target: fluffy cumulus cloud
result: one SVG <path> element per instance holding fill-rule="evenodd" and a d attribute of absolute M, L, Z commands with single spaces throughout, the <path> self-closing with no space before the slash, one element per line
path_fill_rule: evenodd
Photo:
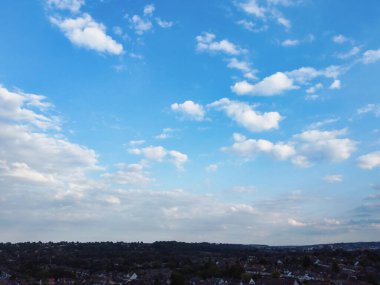
<path fill-rule="evenodd" d="M 50 8 L 52 8 L 64 10 L 70 10 L 71 12 L 76 13 L 80 11 L 81 7 L 81 6 L 85 4 L 85 0 L 46 0 L 46 2 Z"/>
<path fill-rule="evenodd" d="M 338 162 L 343 161 L 349 158 L 356 149 L 356 142 L 348 138 L 340 138 L 348 133 L 346 129 L 340 130 L 326 131 L 314 130 L 309 130 L 299 134 L 295 135 L 294 138 L 298 143 L 297 152 L 306 157 L 313 162 L 321 162 L 325 161 L 332 162 Z"/>
<path fill-rule="evenodd" d="M 233 43 L 226 39 L 224 39 L 220 41 L 216 41 L 216 35 L 211 33 L 201 33 L 203 34 L 197 36 L 196 39 L 196 43 L 197 41 L 196 47 L 197 51 L 201 52 L 222 53 L 230 55 L 238 55 L 244 52 L 245 51 Z"/>
<path fill-rule="evenodd" d="M 273 129 L 277 129 L 282 118 L 278 112 L 268 112 L 262 113 L 255 111 L 253 107 L 248 104 L 247 103 L 229 100 L 228 98 L 223 98 L 208 105 L 209 108 L 214 108 L 218 110 L 224 111 L 226 115 L 245 128 L 253 132 L 259 132 Z"/>
<path fill-rule="evenodd" d="M 80 16 L 76 18 L 70 18 L 62 19 L 54 16 L 50 18 L 51 22 L 58 27 L 73 44 L 81 47 L 89 49 L 94 50 L 101 53 L 106 53 L 115 55 L 119 55 L 123 53 L 123 46 L 108 35 L 106 33 L 106 27 L 101 23 L 96 22 L 89 14 L 85 13 Z"/>
<path fill-rule="evenodd" d="M 380 49 L 376 50 L 369 50 L 365 51 L 362 57 L 362 62 L 366 64 L 374 63 L 380 60 Z"/>
<path fill-rule="evenodd" d="M 358 166 L 363 169 L 371 170 L 375 168 L 380 168 L 380 151 L 374 151 L 376 152 L 372 152 L 365 155 L 360 156 L 358 159 Z"/>
<path fill-rule="evenodd" d="M 309 130 L 299 134 L 294 135 L 290 141 L 274 143 L 270 141 L 262 139 L 248 139 L 242 135 L 234 134 L 234 145 L 222 148 L 223 151 L 230 152 L 249 159 L 253 158 L 258 154 L 268 154 L 279 160 L 288 160 L 295 165 L 301 167 L 309 167 L 316 163 L 327 162 L 340 162 L 348 159 L 356 149 L 356 142 L 348 138 L 340 138 L 348 132 L 344 129 L 342 130 L 327 131 L 313 130 Z"/>
<path fill-rule="evenodd" d="M 149 147 L 139 148 L 129 149 L 129 152 L 132 154 L 145 156 L 144 157 L 149 160 L 161 162 L 166 155 L 167 155 L 167 151 L 164 147 L 160 146 L 147 146 Z"/>
<path fill-rule="evenodd" d="M 252 84 L 244 80 L 236 83 L 230 89 L 235 93 L 239 95 L 264 96 L 270 96 L 279 95 L 287 91 L 297 89 L 297 87 L 293 83 L 293 79 L 289 78 L 284 72 L 278 72 L 274 74 L 264 78 L 263 80 L 255 84 Z"/>
<path fill-rule="evenodd" d="M 189 100 L 182 103 L 173 103 L 171 106 L 171 110 L 176 113 L 177 113 L 183 117 L 181 118 L 184 118 L 197 121 L 203 121 L 205 117 L 205 111 L 202 105 L 196 103 L 192 101 Z"/>
<path fill-rule="evenodd" d="M 178 170 L 183 170 L 184 163 L 185 164 L 188 160 L 188 156 L 185 154 L 175 150 L 168 150 L 165 148 L 161 146 L 147 146 L 149 147 L 139 148 L 132 148 L 128 150 L 130 154 L 140 155 L 142 156 L 149 161 L 162 162 L 165 160 L 167 160 L 173 164 L 175 165 Z"/>
<path fill-rule="evenodd" d="M 248 139 L 244 136 L 236 133 L 233 137 L 235 141 L 231 147 L 226 147 L 222 148 L 223 151 L 233 153 L 240 156 L 247 158 L 252 158 L 261 153 L 273 155 L 277 160 L 284 160 L 294 155 L 295 151 L 294 147 L 290 144 L 280 143 L 275 144 L 267 140 L 259 139 L 260 140 L 252 139 Z"/>
<path fill-rule="evenodd" d="M 88 240 L 89 232 L 94 240 L 120 240 L 127 236 L 132 240 L 140 240 L 149 241 L 174 239 L 188 241 L 252 242 L 252 240 L 266 240 L 274 244 L 282 243 L 286 240 L 294 240 L 295 233 L 292 229 L 316 228 L 323 225 L 330 227 L 341 227 L 343 223 L 331 218 L 318 222 L 305 219 L 299 220 L 299 216 L 295 209 L 300 205 L 309 206 L 312 200 L 304 199 L 301 194 L 248 203 L 223 200 L 211 194 L 197 194 L 178 189 L 158 189 L 150 170 L 152 163 L 165 162 L 173 164 L 178 170 L 182 170 L 185 163 L 189 160 L 187 154 L 160 146 L 144 146 L 145 141 L 135 140 L 130 142 L 130 152 L 143 158 L 135 163 L 121 163 L 111 166 L 100 166 L 96 152 L 84 146 L 72 142 L 63 136 L 61 123 L 54 115 L 54 107 L 44 96 L 11 90 L 1 86 L 0 91 L 0 188 L 1 200 L 0 215 L 2 224 L 17 224 L 17 227 L 10 227 L 1 237 L 1 241 L 30 240 Z M 234 134 L 234 146 L 225 150 L 242 155 L 254 156 L 261 154 L 267 154 L 279 160 L 289 160 L 298 155 L 296 147 L 293 142 L 273 143 L 269 141 L 249 139 L 239 134 Z M 230 186 L 234 195 L 249 195 L 258 189 L 248 186 Z M 319 135 L 325 140 L 333 139 L 344 134 L 338 133 Z M 209 164 L 207 171 L 216 171 L 219 164 Z M 281 232 L 289 235 L 276 235 Z M 301 242 L 303 237 L 297 236 Z M 155 189 L 149 189 L 153 184 Z"/>
<path fill-rule="evenodd" d="M 3 189 L 9 189 L 3 194 L 4 198 L 10 195 L 23 195 L 23 191 L 44 191 L 40 194 L 52 198 L 60 196 L 64 193 L 80 196 L 83 189 L 79 185 L 87 178 L 87 173 L 100 170 L 96 153 L 92 150 L 80 145 L 72 143 L 60 134 L 60 121 L 50 113 L 53 106 L 47 102 L 44 96 L 9 90 L 4 87 L 0 87 L 0 126 L 2 130 L 0 134 L 0 178 Z"/>
<path fill-rule="evenodd" d="M 308 93 L 307 99 L 311 99 L 313 100 L 319 97 L 318 95 L 314 94 L 317 90 L 323 88 L 320 78 L 324 78 L 333 81 L 329 83 L 329 89 L 336 90 L 341 88 L 341 82 L 338 77 L 347 70 L 343 66 L 332 65 L 322 69 L 318 69 L 311 67 L 302 67 L 294 70 L 283 72 L 278 72 L 270 76 L 265 78 L 257 84 L 252 84 L 245 81 L 237 82 L 231 89 L 236 93 L 242 95 L 256 95 L 269 96 L 278 95 L 290 90 L 304 88 L 307 94 Z"/>

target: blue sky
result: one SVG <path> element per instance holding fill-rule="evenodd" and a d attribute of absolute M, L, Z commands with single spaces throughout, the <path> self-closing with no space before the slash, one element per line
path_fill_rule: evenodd
<path fill-rule="evenodd" d="M 302 244 L 378 240 L 380 232 L 380 11 L 380 2 L 373 0 L 357 1 L 267 0 L 184 1 L 102 0 L 50 0 L 20 1 L 4 0 L 0 5 L 0 162 L 0 241 L 58 240 L 91 241 L 97 240 L 136 241 L 173 240 L 273 244 Z"/>

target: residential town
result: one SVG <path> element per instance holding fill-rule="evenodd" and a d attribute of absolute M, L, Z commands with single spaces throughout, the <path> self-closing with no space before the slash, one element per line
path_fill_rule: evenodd
<path fill-rule="evenodd" d="M 254 285 L 287 284 L 291 285 L 312 284 L 377 284 L 380 280 L 380 243 L 359 243 L 277 247 L 261 245 L 245 245 L 198 243 L 164 242 L 147 243 L 101 242 L 84 243 L 72 242 L 46 243 L 39 242 L 35 243 L 0 243 L 0 284 L 128 284 L 132 285 L 143 284 L 162 284 L 175 285 L 179 284 L 200 285 Z"/>

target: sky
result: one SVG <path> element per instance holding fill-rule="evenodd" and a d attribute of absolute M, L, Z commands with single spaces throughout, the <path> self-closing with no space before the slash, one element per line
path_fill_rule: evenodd
<path fill-rule="evenodd" d="M 380 241 L 380 2 L 376 0 L 357 1 L 269 0 L 194 0 L 190 1 L 100 0 L 1 0 L 0 9 L 0 242 L 41 241 L 139 241 L 174 240 L 178 241 L 286 245 L 365 241 Z"/>

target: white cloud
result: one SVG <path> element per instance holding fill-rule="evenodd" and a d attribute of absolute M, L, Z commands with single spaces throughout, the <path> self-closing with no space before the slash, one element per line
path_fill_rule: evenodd
<path fill-rule="evenodd" d="M 339 138 L 347 133 L 346 128 L 341 130 L 326 131 L 314 130 L 309 130 L 294 136 L 298 144 L 297 148 L 297 152 L 302 155 L 306 157 L 310 161 L 319 162 L 317 161 L 339 162 L 348 159 L 351 155 L 356 149 L 356 142 L 350 139 L 346 138 Z"/>
<path fill-rule="evenodd" d="M 167 158 L 170 162 L 176 166 L 177 170 L 183 170 L 183 166 L 188 160 L 188 156 L 185 154 L 175 150 L 168 150 L 161 146 L 148 146 L 150 147 L 138 148 L 128 149 L 129 153 L 137 155 L 141 155 L 146 159 L 151 161 L 162 162 Z"/>
<path fill-rule="evenodd" d="M 164 20 L 159 17 L 153 17 L 153 15 L 155 11 L 155 7 L 153 4 L 149 4 L 144 7 L 143 11 L 143 15 L 140 16 L 136 14 L 132 16 L 126 15 L 125 18 L 129 21 L 130 25 L 130 28 L 134 29 L 136 34 L 140 36 L 154 28 L 154 23 L 156 23 L 159 27 L 164 28 L 169 28 L 173 26 L 174 24 L 173 22 Z"/>
<path fill-rule="evenodd" d="M 54 8 L 64 10 L 69 10 L 73 13 L 77 13 L 80 11 L 81 7 L 81 6 L 85 4 L 85 0 L 47 0 L 47 4 L 48 4 L 50 8 Z"/>
<path fill-rule="evenodd" d="M 257 32 L 262 32 L 268 29 L 268 26 L 266 25 L 262 25 L 258 27 L 257 26 L 256 24 L 251 21 L 246 20 L 242 19 L 237 22 L 237 24 L 241 26 L 245 29 L 252 32 L 259 33 Z"/>
<path fill-rule="evenodd" d="M 253 80 L 257 80 L 258 79 L 256 75 L 257 71 L 258 70 L 252 70 L 250 71 L 245 73 L 244 76 L 245 78 Z"/>
<path fill-rule="evenodd" d="M 258 78 L 256 76 L 257 70 L 251 68 L 251 66 L 249 62 L 247 61 L 243 61 L 239 60 L 236 58 L 230 58 L 232 59 L 227 59 L 228 63 L 227 67 L 232 69 L 236 69 L 239 70 L 244 73 L 244 77 L 249 79 L 253 79 L 254 80 Z"/>
<path fill-rule="evenodd" d="M 241 8 L 247 13 L 251 15 L 255 16 L 259 18 L 265 18 L 266 9 L 258 4 L 256 0 L 248 0 L 244 2 L 239 4 L 240 8 Z"/>
<path fill-rule="evenodd" d="M 341 221 L 336 219 L 331 219 L 325 218 L 324 221 L 325 224 L 329 226 L 336 226 L 341 224 Z"/>
<path fill-rule="evenodd" d="M 310 94 L 306 96 L 305 95 L 305 100 L 312 101 L 318 100 L 321 96 L 316 94 Z"/>
<path fill-rule="evenodd" d="M 223 98 L 208 105 L 209 107 L 224 111 L 226 114 L 240 125 L 244 127 L 253 132 L 259 132 L 268 130 L 273 129 L 277 129 L 282 118 L 278 112 L 270 112 L 260 113 L 254 110 L 252 106 L 244 102 L 232 101 L 227 98 Z"/>
<path fill-rule="evenodd" d="M 205 112 L 203 106 L 202 106 L 189 100 L 182 103 L 173 103 L 171 106 L 171 110 L 181 115 L 185 118 L 187 118 L 191 120 L 199 121 L 203 121 L 204 120 Z"/>
<path fill-rule="evenodd" d="M 278 72 L 270 76 L 266 77 L 261 81 L 255 84 L 248 83 L 247 81 L 241 81 L 234 84 L 231 88 L 233 92 L 239 95 L 266 96 L 272 96 L 281 94 L 286 91 L 297 89 L 297 86 L 293 85 L 293 80 L 286 75 L 286 73 Z"/>
<path fill-rule="evenodd" d="M 147 146 L 149 147 L 140 148 L 128 149 L 129 153 L 137 155 L 143 155 L 146 159 L 160 162 L 164 160 L 162 159 L 167 155 L 167 151 L 164 147 L 160 146 Z"/>
<path fill-rule="evenodd" d="M 138 15 L 133 15 L 129 20 L 132 26 L 136 33 L 136 34 L 141 35 L 150 30 L 153 26 L 151 21 L 147 19 L 145 20 Z"/>
<path fill-rule="evenodd" d="M 236 23 L 238 24 L 245 28 L 246 29 L 250 31 L 254 31 L 255 29 L 255 24 L 253 22 L 245 20 L 240 20 Z"/>
<path fill-rule="evenodd" d="M 291 22 L 287 19 L 283 17 L 278 17 L 277 20 L 277 22 L 286 28 L 289 29 L 291 28 Z"/>
<path fill-rule="evenodd" d="M 81 16 L 74 19 L 70 18 L 64 19 L 63 20 L 55 17 L 51 17 L 50 19 L 53 24 L 59 27 L 68 39 L 75 45 L 103 53 L 107 53 L 116 55 L 120 55 L 123 51 L 123 46 L 119 43 L 106 34 L 106 27 L 102 24 L 95 21 L 92 18 L 89 14 L 84 13 Z"/>
<path fill-rule="evenodd" d="M 116 205 L 120 205 L 121 204 L 121 200 L 117 197 L 112 195 L 107 195 L 103 197 L 98 198 L 100 199 L 98 200 L 102 200 L 110 204 Z"/>
<path fill-rule="evenodd" d="M 157 17 L 156 20 L 157 24 L 162 28 L 169 28 L 173 26 L 175 24 L 171 21 L 166 21 L 161 19 Z"/>
<path fill-rule="evenodd" d="M 346 59 L 354 56 L 360 52 L 360 48 L 356 46 L 354 47 L 349 51 L 345 53 L 341 53 L 337 54 L 337 57 L 341 59 Z"/>
<path fill-rule="evenodd" d="M 239 61 L 239 60 L 235 58 L 231 58 L 230 60 L 229 58 L 229 62 L 227 66 L 227 67 L 237 69 L 243 72 L 249 72 L 251 70 L 250 63 L 245 61 Z"/>
<path fill-rule="evenodd" d="M 273 21 L 285 27 L 288 31 L 292 26 L 291 21 L 284 16 L 281 12 L 276 6 L 289 6 L 293 5 L 299 1 L 283 0 L 264 1 L 260 2 L 259 0 L 240 0 L 235 2 L 237 7 L 244 11 L 247 15 L 255 17 L 256 20 L 264 24 L 261 28 L 254 28 L 254 23 L 242 20 L 237 23 L 241 25 L 247 29 L 256 32 L 260 32 L 266 30 L 268 27 L 268 22 Z"/>
<path fill-rule="evenodd" d="M 172 134 L 174 130 L 170 128 L 164 128 L 161 133 L 162 134 L 160 134 L 154 137 L 157 139 L 162 139 L 160 140 L 171 138 L 172 136 Z"/>
<path fill-rule="evenodd" d="M 303 1 L 301 0 L 266 0 L 267 3 L 271 5 L 275 5 L 290 6 L 295 5 Z"/>
<path fill-rule="evenodd" d="M 17 180 L 24 180 L 29 183 L 33 182 L 40 183 L 52 183 L 57 182 L 53 175 L 41 173 L 36 170 L 31 168 L 25 163 L 14 162 L 8 165 L 7 161 L 0 160 L 0 176 L 11 177 Z"/>
<path fill-rule="evenodd" d="M 324 176 L 323 179 L 325 181 L 328 183 L 335 183 L 342 182 L 343 180 L 343 175 L 327 175 L 329 176 Z"/>
<path fill-rule="evenodd" d="M 283 40 L 285 41 L 281 42 L 281 45 L 285 47 L 289 47 L 296 46 L 300 44 L 300 41 L 298 40 L 290 39 L 286 39 L 288 40 Z"/>
<path fill-rule="evenodd" d="M 332 65 L 324 69 L 318 70 L 312 67 L 302 67 L 285 73 L 288 77 L 292 79 L 297 83 L 302 84 L 306 84 L 310 82 L 312 80 L 318 77 L 324 77 L 328 78 L 337 79 L 337 77 L 341 75 L 344 70 L 343 68 L 339 66 Z"/>
<path fill-rule="evenodd" d="M 295 165 L 299 167 L 306 168 L 313 166 L 306 156 L 302 155 L 295 155 L 291 160 L 291 162 Z"/>
<path fill-rule="evenodd" d="M 216 164 L 211 164 L 209 165 L 205 168 L 207 172 L 216 172 L 218 169 L 218 165 Z"/>
<path fill-rule="evenodd" d="M 129 143 L 130 147 L 131 146 L 141 145 L 145 143 L 145 140 L 131 140 Z"/>
<path fill-rule="evenodd" d="M 323 84 L 319 83 L 318 83 L 313 86 L 309 87 L 306 91 L 308 94 L 312 94 L 318 91 L 318 90 L 323 88 Z"/>
<path fill-rule="evenodd" d="M 374 168 L 380 168 L 380 151 L 374 151 L 376 152 L 372 152 L 365 155 L 360 156 L 358 159 L 358 166 L 363 169 L 366 169 L 371 170 Z"/>
<path fill-rule="evenodd" d="M 257 140 L 253 139 L 246 139 L 245 137 L 235 133 L 234 138 L 234 144 L 230 147 L 226 147 L 222 148 L 222 151 L 233 153 L 240 156 L 247 158 L 252 158 L 261 153 L 269 154 L 273 156 L 279 160 L 283 160 L 287 159 L 295 154 L 295 150 L 293 146 L 289 144 L 280 143 L 274 144 L 270 141 L 261 139 Z"/>
<path fill-rule="evenodd" d="M 116 35 L 123 36 L 123 31 L 121 27 L 119 26 L 115 26 L 114 28 L 113 26 L 113 31 Z"/>
<path fill-rule="evenodd" d="M 266 239 L 289 228 L 284 217 L 294 217 L 292 200 L 262 201 L 254 203 L 239 203 L 223 200 L 212 194 L 196 194 L 179 190 L 159 190 L 156 183 L 153 191 L 145 188 L 155 181 L 147 170 L 154 161 L 171 163 L 181 170 L 189 158 L 184 153 L 155 146 L 137 148 L 131 152 L 141 155 L 143 159 L 137 163 L 118 164 L 110 170 L 106 170 L 98 165 L 97 154 L 92 150 L 72 142 L 65 138 L 60 131 L 59 121 L 55 122 L 52 114 L 54 110 L 52 104 L 47 103 L 43 96 L 3 90 L 0 94 L 1 101 L 0 106 L 0 168 L 1 200 L 0 212 L 2 221 L 8 224 L 18 224 L 17 228 L 12 227 L 2 235 L 5 240 L 19 240 L 21 235 L 34 240 L 43 240 L 49 231 L 49 240 L 86 240 L 89 233 L 99 240 L 107 239 L 118 240 L 127 235 L 132 239 L 150 241 L 154 238 L 164 240 L 172 238 L 195 241 L 213 241 L 223 236 L 222 242 L 249 242 L 254 234 L 255 239 Z M 280 143 L 272 144 L 272 149 L 269 153 L 277 159 L 282 159 L 289 156 L 287 148 Z M 242 193 L 252 193 L 255 187 L 235 185 L 230 187 L 231 191 Z M 54 124 L 39 127 L 37 115 L 42 115 Z M 235 134 L 235 142 L 243 142 L 248 140 L 243 136 Z M 18 115 L 20 111 L 31 111 L 27 117 Z M 134 141 L 131 145 L 137 145 L 143 143 Z M 289 240 L 294 239 L 293 232 L 289 236 Z M 250 236 L 242 241 L 241 236 Z M 101 226 L 105 231 L 98 231 Z M 280 243 L 279 239 L 271 242 Z"/>
<path fill-rule="evenodd" d="M 337 79 L 335 79 L 329 87 L 329 89 L 336 90 L 341 88 L 341 81 Z"/>
<path fill-rule="evenodd" d="M 308 129 L 318 129 L 323 126 L 334 123 L 340 120 L 340 118 L 329 118 L 327 119 L 310 124 L 307 128 Z"/>
<path fill-rule="evenodd" d="M 23 191 L 32 191 L 38 189 L 42 195 L 53 197 L 59 193 L 72 192 L 78 194 L 82 190 L 76 187 L 86 177 L 88 172 L 101 170 L 98 165 L 96 153 L 92 150 L 69 141 L 60 133 L 60 122 L 51 115 L 53 105 L 46 102 L 45 96 L 20 92 L 12 92 L 1 86 L 0 91 L 0 175 L 1 187 L 10 189 L 8 195 L 22 195 Z"/>
<path fill-rule="evenodd" d="M 291 226 L 296 227 L 303 227 L 307 226 L 307 224 L 299 221 L 293 218 L 289 218 L 288 220 L 288 224 Z"/>
<path fill-rule="evenodd" d="M 144 59 L 144 55 L 136 53 L 130 52 L 132 53 L 127 54 L 129 55 L 129 57 L 140 60 Z"/>
<path fill-rule="evenodd" d="M 309 167 L 318 162 L 339 162 L 348 159 L 356 149 L 356 142 L 347 138 L 339 138 L 348 132 L 344 129 L 342 130 L 328 131 L 310 130 L 293 136 L 293 139 L 288 142 L 282 142 L 274 143 L 270 141 L 261 139 L 248 139 L 241 135 L 234 135 L 234 144 L 230 147 L 225 147 L 221 149 L 224 151 L 230 152 L 245 158 L 251 158 L 260 153 L 269 154 L 279 160 L 289 160 L 295 165 L 302 167 Z"/>
<path fill-rule="evenodd" d="M 233 136 L 233 140 L 236 142 L 244 142 L 246 139 L 247 138 L 243 135 L 239 133 L 234 133 Z"/>
<path fill-rule="evenodd" d="M 380 117 L 380 104 L 367 104 L 366 106 L 359 109 L 357 111 L 358 114 L 372 113 L 373 114 L 377 117 Z"/>
<path fill-rule="evenodd" d="M 172 163 L 176 166 L 177 170 L 183 170 L 183 166 L 188 160 L 188 156 L 185 154 L 178 151 L 172 150 L 173 151 L 169 151 L 169 154 L 172 158 Z"/>
<path fill-rule="evenodd" d="M 333 42 L 340 44 L 344 43 L 348 41 L 348 38 L 340 34 L 338 35 L 336 35 L 332 37 Z"/>
<path fill-rule="evenodd" d="M 202 52 L 216 52 L 225 53 L 231 55 L 237 55 L 243 53 L 244 51 L 236 45 L 229 41 L 225 39 L 224 39 L 220 41 L 215 41 L 216 36 L 214 34 L 210 33 L 201 33 L 203 34 L 197 36 L 196 39 L 197 43 L 196 47 L 197 51 Z"/>
<path fill-rule="evenodd" d="M 376 50 L 368 50 L 365 52 L 364 53 L 361 60 L 362 60 L 363 63 L 368 64 L 373 63 L 380 60 L 380 49 Z"/>
<path fill-rule="evenodd" d="M 143 11 L 144 13 L 144 15 L 152 15 L 155 10 L 155 6 L 152 4 L 147 5 L 145 6 Z"/>
<path fill-rule="evenodd" d="M 110 183 L 114 183 L 122 185 L 134 185 L 140 187 L 148 185 L 154 180 L 149 177 L 148 173 L 144 171 L 147 165 L 143 162 L 133 164 L 117 164 L 117 171 L 113 172 L 104 173 L 100 176 Z"/>
<path fill-rule="evenodd" d="M 32 108 L 34 108 L 38 111 L 43 111 L 52 107 L 53 106 L 46 101 L 44 96 L 33 94 L 29 94 L 21 92 L 12 92 L 0 85 L 0 118 L 3 120 L 13 122 L 22 122 L 25 124 L 31 125 L 44 130 L 51 129 L 59 129 L 59 122 L 57 118 L 53 117 L 49 117 L 39 112 L 34 111 Z"/>
<path fill-rule="evenodd" d="M 256 187 L 252 186 L 235 186 L 231 188 L 230 191 L 235 193 L 244 194 L 252 193 L 256 192 Z"/>

